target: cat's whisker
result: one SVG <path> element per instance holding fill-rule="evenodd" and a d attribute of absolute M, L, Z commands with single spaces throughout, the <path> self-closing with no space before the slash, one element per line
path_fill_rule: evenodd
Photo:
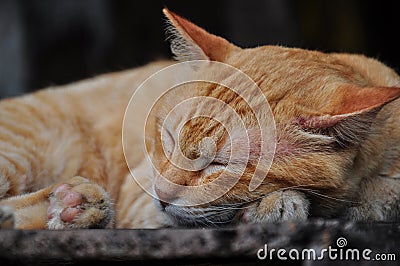
<path fill-rule="evenodd" d="M 307 187 L 310 185 L 293 185 L 295 186 L 291 186 L 272 191 L 256 198 L 246 202 L 247 204 L 256 202 L 265 198 L 269 196 L 273 193 L 279 192 L 287 190 L 299 188 L 303 187 Z"/>
<path fill-rule="evenodd" d="M 263 195 L 251 200 L 249 200 L 244 203 L 240 203 L 239 206 L 232 208 L 235 209 L 245 209 L 251 207 L 251 204 L 259 201 L 269 196 L 273 193 L 279 192 L 287 190 L 297 190 L 309 193 L 318 196 L 322 198 L 328 199 L 333 201 L 350 203 L 354 204 L 358 204 L 360 202 L 346 199 L 337 198 L 332 196 L 326 195 L 316 191 L 310 188 L 314 185 L 310 184 L 308 185 L 297 185 L 285 187 L 271 192 Z M 221 206 L 221 208 L 231 208 L 228 206 Z"/>
<path fill-rule="evenodd" d="M 196 225 L 213 226 L 218 226 L 224 224 L 230 223 L 233 219 L 236 213 L 237 212 L 230 209 L 224 208 L 220 206 L 212 206 L 205 208 L 196 208 L 190 207 L 183 209 L 185 210 L 180 210 L 179 214 L 183 216 L 184 219 L 188 221 L 188 224 Z"/>
<path fill-rule="evenodd" d="M 297 188 L 297 190 L 307 191 L 307 192 L 312 194 L 318 196 L 329 199 L 331 200 L 344 202 L 351 203 L 359 204 L 361 202 L 355 201 L 344 199 L 342 199 L 326 195 L 323 194 L 315 191 L 311 189 L 303 188 Z"/>

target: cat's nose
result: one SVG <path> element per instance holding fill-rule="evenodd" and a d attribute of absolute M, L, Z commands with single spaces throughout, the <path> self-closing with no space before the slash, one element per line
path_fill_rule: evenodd
<path fill-rule="evenodd" d="M 155 186 L 155 191 L 161 206 L 164 210 L 176 197 L 175 196 L 169 193 L 167 193 L 161 190 L 156 187 Z"/>

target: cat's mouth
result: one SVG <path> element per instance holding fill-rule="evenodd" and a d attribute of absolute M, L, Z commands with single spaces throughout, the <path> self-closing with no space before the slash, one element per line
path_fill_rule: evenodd
<path fill-rule="evenodd" d="M 172 205 L 168 205 L 163 210 L 171 219 L 173 223 L 179 226 L 190 227 L 202 226 L 213 227 L 219 227 L 231 224 L 236 222 L 241 217 L 242 213 L 240 209 L 236 208 L 228 208 L 221 206 L 211 206 L 202 208 L 194 207 L 188 207 Z"/>

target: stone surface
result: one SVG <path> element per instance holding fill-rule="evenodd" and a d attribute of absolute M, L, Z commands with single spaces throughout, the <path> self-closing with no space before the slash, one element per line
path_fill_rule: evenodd
<path fill-rule="evenodd" d="M 330 247 L 346 253 L 346 248 L 357 249 L 361 252 L 365 249 L 372 249 L 371 257 L 378 253 L 388 253 L 395 254 L 396 260 L 391 264 L 396 265 L 400 260 L 400 224 L 394 223 L 359 223 L 339 221 L 313 220 L 303 223 L 260 224 L 214 229 L 170 229 L 148 230 L 119 230 L 103 229 L 50 231 L 44 230 L 0 230 L 0 265 L 9 264 L 46 264 L 56 262 L 70 264 L 83 264 L 96 261 L 111 261 L 115 263 L 126 264 L 133 261 L 150 261 L 164 265 L 168 262 L 175 264 L 234 264 L 238 265 L 251 264 L 268 264 L 269 258 L 262 260 L 257 259 L 257 252 L 267 244 L 269 252 L 273 249 L 285 248 L 288 252 L 292 249 L 311 249 L 315 250 L 318 258 L 322 249 Z M 301 265 L 337 264 L 339 260 L 329 260 L 327 253 L 324 261 L 317 260 L 304 262 L 298 261 L 289 261 Z M 274 265 L 288 263 L 277 258 L 275 251 L 273 258 Z M 353 265 L 354 261 L 342 259 L 341 264 Z M 338 238 L 346 239 L 339 245 L 347 244 L 338 249 Z M 372 261 L 361 260 L 363 265 L 371 265 Z"/>

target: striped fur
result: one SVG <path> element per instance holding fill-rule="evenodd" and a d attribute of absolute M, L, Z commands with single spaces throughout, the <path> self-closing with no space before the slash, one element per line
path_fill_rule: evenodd
<path fill-rule="evenodd" d="M 174 200 L 186 200 L 175 190 L 171 190 L 161 182 L 145 164 L 137 151 L 143 128 L 136 128 L 135 120 L 130 123 L 125 157 L 123 153 L 121 138 L 124 113 L 132 94 L 142 81 L 157 71 L 174 63 L 170 61 L 155 62 L 133 70 L 107 74 L 65 86 L 44 89 L 39 92 L 0 102 L 0 227 L 13 226 L 20 228 L 102 228 L 106 226 L 121 228 L 152 228 L 175 225 L 216 225 L 229 222 L 251 222 L 293 220 L 303 220 L 312 215 L 325 217 L 342 216 L 357 220 L 398 220 L 400 216 L 399 152 L 400 78 L 394 71 L 377 61 L 360 55 L 332 54 L 274 46 L 265 46 L 249 49 L 242 49 L 217 36 L 210 34 L 169 11 L 165 10 L 173 28 L 172 42 L 180 60 L 203 58 L 218 60 L 237 68 L 251 77 L 268 100 L 276 123 L 276 150 L 273 163 L 264 182 L 255 191 L 249 191 L 248 186 L 261 150 L 260 133 L 255 125 L 255 114 L 263 116 L 264 109 L 250 110 L 248 103 L 227 88 L 216 84 L 186 84 L 185 89 L 193 96 L 205 96 L 218 99 L 233 108 L 242 118 L 250 136 L 250 159 L 240 180 L 228 193 L 212 202 L 198 206 L 182 207 L 174 204 Z M 168 181 L 187 186 L 206 184 L 216 179 L 225 167 L 231 152 L 226 130 L 213 119 L 198 117 L 185 124 L 178 139 L 171 137 L 166 141 L 167 147 L 178 141 L 183 154 L 192 160 L 202 156 L 205 161 L 215 153 L 215 160 L 203 171 L 179 171 L 164 156 L 160 134 L 161 127 L 155 124 L 164 117 L 163 108 L 168 105 L 168 97 L 179 97 L 174 90 L 156 104 L 154 124 L 150 131 L 150 146 L 157 167 Z M 169 126 L 175 126 L 192 114 L 208 111 L 214 107 L 200 102 L 189 111 L 176 114 Z M 154 201 L 130 176 L 125 158 L 140 171 L 141 184 L 158 194 L 159 200 Z M 152 86 L 169 86 L 174 81 L 166 77 Z M 233 129 L 234 140 L 241 145 L 246 139 Z M 215 146 L 203 140 L 206 136 L 215 141 Z M 246 158 L 244 152 L 238 156 L 238 162 Z M 229 121 L 228 114 L 218 110 Z M 137 113 L 135 117 L 140 118 L 145 114 Z M 206 191 L 211 194 L 218 191 Z"/>

